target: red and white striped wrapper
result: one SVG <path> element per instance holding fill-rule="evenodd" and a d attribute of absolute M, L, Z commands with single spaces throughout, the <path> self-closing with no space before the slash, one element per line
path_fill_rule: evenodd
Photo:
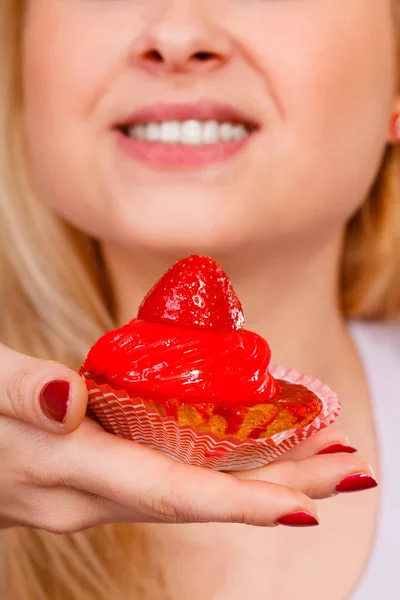
<path fill-rule="evenodd" d="M 173 417 L 161 417 L 155 409 L 149 409 L 141 398 L 131 398 L 126 391 L 115 390 L 106 384 L 99 384 L 83 375 L 89 393 L 88 414 L 95 417 L 108 432 L 129 439 L 157 450 L 180 462 L 222 471 L 237 470 L 247 470 L 266 465 L 319 430 L 333 423 L 340 412 L 340 399 L 330 388 L 314 378 L 283 367 L 273 367 L 270 371 L 275 378 L 305 386 L 319 397 L 323 404 L 322 412 L 307 426 L 289 430 L 276 434 L 270 438 L 239 440 L 232 436 L 221 439 L 210 433 L 200 433 L 189 426 L 180 426 Z"/>

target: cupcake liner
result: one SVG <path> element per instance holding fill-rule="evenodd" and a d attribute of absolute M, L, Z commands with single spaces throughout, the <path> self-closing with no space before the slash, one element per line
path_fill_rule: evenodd
<path fill-rule="evenodd" d="M 89 394 L 88 415 L 95 418 L 108 432 L 129 439 L 157 450 L 180 462 L 222 471 L 239 470 L 248 470 L 266 465 L 319 430 L 333 423 L 340 412 L 340 399 L 331 389 L 318 380 L 293 370 L 278 366 L 270 369 L 271 374 L 276 378 L 307 387 L 321 399 L 323 406 L 321 413 L 307 426 L 289 430 L 276 434 L 270 438 L 239 440 L 231 436 L 221 439 L 210 433 L 199 433 L 190 426 L 181 426 L 171 417 L 161 417 L 155 409 L 148 408 L 142 398 L 131 398 L 126 391 L 113 389 L 108 384 L 99 384 L 83 375 Z"/>

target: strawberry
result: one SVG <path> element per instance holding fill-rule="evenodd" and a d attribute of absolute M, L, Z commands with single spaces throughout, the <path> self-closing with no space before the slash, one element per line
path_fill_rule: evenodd
<path fill-rule="evenodd" d="M 218 263 L 209 257 L 193 255 L 179 261 L 168 270 L 149 292 L 140 306 L 137 319 L 141 320 L 189 328 L 206 329 L 218 333 L 231 330 L 238 330 L 242 328 L 244 320 L 242 307 L 229 279 Z"/>

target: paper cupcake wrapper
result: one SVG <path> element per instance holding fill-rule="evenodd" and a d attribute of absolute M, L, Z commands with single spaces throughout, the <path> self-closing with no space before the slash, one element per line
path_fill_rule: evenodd
<path fill-rule="evenodd" d="M 271 369 L 272 375 L 276 378 L 307 387 L 321 399 L 323 406 L 321 413 L 307 426 L 289 430 L 276 434 L 270 438 L 239 440 L 231 436 L 223 439 L 217 437 L 210 433 L 199 433 L 190 426 L 181 426 L 171 417 L 161 417 L 155 409 L 149 409 L 141 398 L 131 398 L 126 391 L 115 390 L 106 384 L 99 384 L 83 375 L 89 392 L 88 414 L 93 417 L 109 432 L 155 449 L 180 462 L 222 471 L 237 470 L 247 470 L 266 465 L 319 430 L 333 423 L 340 412 L 340 401 L 337 395 L 327 386 L 312 377 L 279 366 Z"/>

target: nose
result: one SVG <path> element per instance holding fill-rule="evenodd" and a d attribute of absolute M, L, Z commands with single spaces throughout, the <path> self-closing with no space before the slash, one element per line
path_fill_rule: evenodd
<path fill-rule="evenodd" d="M 132 55 L 133 61 L 141 68 L 155 74 L 170 73 L 185 73 L 208 72 L 219 69 L 228 61 L 232 53 L 232 41 L 223 26 L 213 14 L 207 1 L 203 2 L 199 0 L 167 0 L 156 14 L 152 15 L 144 29 L 134 43 Z"/>

